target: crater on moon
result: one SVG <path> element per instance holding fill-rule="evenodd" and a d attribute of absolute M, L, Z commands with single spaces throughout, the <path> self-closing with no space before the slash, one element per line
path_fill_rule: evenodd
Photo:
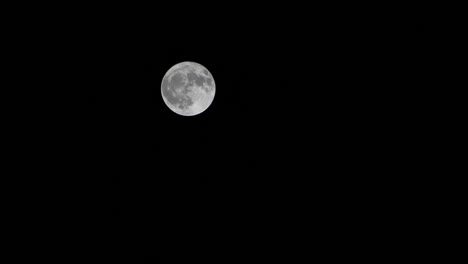
<path fill-rule="evenodd" d="M 175 113 L 186 116 L 191 116 L 199 114 L 205 111 L 211 104 L 214 98 L 215 92 L 215 83 L 213 78 L 209 71 L 203 66 L 194 62 L 183 62 L 173 66 L 170 70 L 168 70 L 163 79 L 161 86 L 161 91 L 163 99 L 168 107 Z"/>

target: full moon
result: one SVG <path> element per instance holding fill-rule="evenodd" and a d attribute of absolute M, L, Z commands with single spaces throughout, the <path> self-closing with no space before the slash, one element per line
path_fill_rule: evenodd
<path fill-rule="evenodd" d="M 183 62 L 175 65 L 167 71 L 162 81 L 161 88 L 161 93 L 164 101 L 169 108 L 174 112 L 180 115 L 187 116 L 192 116 L 197 115 L 205 111 L 211 104 L 214 98 L 215 92 L 215 85 L 214 80 L 210 72 L 203 65 L 193 62 Z"/>

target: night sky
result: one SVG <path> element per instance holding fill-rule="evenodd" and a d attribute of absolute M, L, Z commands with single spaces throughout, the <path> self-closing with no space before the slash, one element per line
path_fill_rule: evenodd
<path fill-rule="evenodd" d="M 352 212 L 369 213 L 365 208 L 382 208 L 388 201 L 382 197 L 398 179 L 403 181 L 404 166 L 416 162 L 411 155 L 423 146 L 419 126 L 424 122 L 419 105 L 424 103 L 421 84 L 429 60 L 426 56 L 434 25 L 411 12 L 400 16 L 385 15 L 384 11 L 368 12 L 363 7 L 285 6 L 274 4 L 260 7 L 223 4 L 213 5 L 210 15 L 205 15 L 203 8 L 188 5 L 135 9 L 122 6 L 87 9 L 74 15 L 63 14 L 62 23 L 49 23 L 58 28 L 49 33 L 39 33 L 35 39 L 54 38 L 53 44 L 41 44 L 41 61 L 48 59 L 59 78 L 53 82 L 65 90 L 51 111 L 58 118 L 50 121 L 62 143 L 59 161 L 66 175 L 73 175 L 81 197 L 79 211 L 92 230 L 105 230 L 106 253 L 138 258 L 141 263 L 181 263 L 182 259 L 200 258 L 218 260 L 210 251 L 242 260 L 241 254 L 266 253 L 276 238 L 270 230 L 283 230 L 277 226 L 290 226 L 293 233 L 301 231 L 293 228 L 310 223 L 321 226 L 315 235 L 342 230 L 338 219 Z M 165 105 L 160 92 L 162 78 L 169 68 L 183 61 L 198 62 L 209 70 L 216 82 L 216 95 L 210 107 L 202 114 L 191 117 L 178 116 Z M 277 231 L 279 237 L 288 237 L 288 231 Z M 328 240 L 320 244 L 326 249 L 334 241 Z M 250 249 L 235 249 L 238 242 Z M 407 180 L 403 186 L 410 186 L 415 181 Z M 269 243 L 258 242 L 266 237 Z"/>

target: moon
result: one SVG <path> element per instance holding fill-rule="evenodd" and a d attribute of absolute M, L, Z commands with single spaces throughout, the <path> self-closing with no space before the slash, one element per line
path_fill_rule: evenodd
<path fill-rule="evenodd" d="M 209 71 L 205 67 L 198 63 L 194 62 L 181 62 L 170 68 L 166 73 L 163 78 L 161 86 L 161 91 L 162 97 L 166 105 L 175 113 L 184 116 L 192 116 L 197 115 L 205 111 L 210 106 L 214 99 L 215 93 L 215 84 L 214 79 Z"/>

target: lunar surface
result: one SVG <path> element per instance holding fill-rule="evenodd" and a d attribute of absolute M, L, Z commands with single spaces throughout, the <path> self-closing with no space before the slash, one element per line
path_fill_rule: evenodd
<path fill-rule="evenodd" d="M 164 76 L 161 86 L 161 90 L 162 96 L 167 106 L 175 113 L 185 116 L 193 116 L 204 112 L 211 104 L 214 98 L 215 92 L 215 85 L 214 80 L 210 73 L 206 68 L 199 64 L 194 62 L 183 62 L 172 67 Z"/>

